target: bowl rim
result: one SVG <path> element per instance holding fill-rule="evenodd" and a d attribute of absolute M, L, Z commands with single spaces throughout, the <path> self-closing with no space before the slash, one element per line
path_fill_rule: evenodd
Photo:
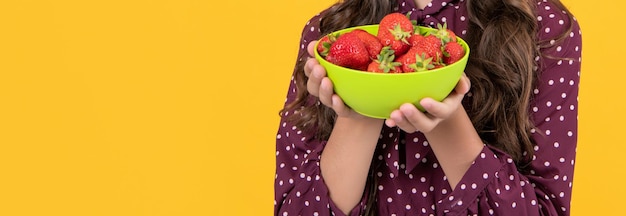
<path fill-rule="evenodd" d="M 458 36 L 456 36 L 458 43 L 463 47 L 465 51 L 465 55 L 459 60 L 449 65 L 440 68 L 417 72 L 399 73 L 376 73 L 349 68 L 337 65 L 329 62 L 321 56 L 315 47 L 314 52 L 315 57 L 318 61 L 322 61 L 327 64 L 343 69 L 348 72 L 355 73 L 362 73 L 369 74 L 373 76 L 410 76 L 416 74 L 435 73 L 454 65 L 459 64 L 469 58 L 470 50 L 469 46 L 465 40 Z M 327 35 L 340 33 L 340 35 L 356 29 L 370 28 L 379 26 L 379 24 L 372 24 L 370 25 L 362 25 L 350 27 L 335 31 L 320 37 L 321 38 Z M 427 26 L 414 25 L 414 27 L 425 29 L 429 29 L 436 30 L 435 28 Z M 319 44 L 319 38 L 315 44 L 316 48 Z"/>

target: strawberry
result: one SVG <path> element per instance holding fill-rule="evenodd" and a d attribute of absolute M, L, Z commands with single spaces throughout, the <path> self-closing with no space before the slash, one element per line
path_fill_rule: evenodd
<path fill-rule="evenodd" d="M 396 55 L 400 55 L 406 53 L 410 47 L 409 43 L 407 39 L 410 37 L 414 30 L 414 27 L 412 22 L 407 15 L 395 12 L 396 13 L 391 13 L 383 17 L 379 24 L 379 29 L 377 35 L 383 46 L 390 46 Z"/>
<path fill-rule="evenodd" d="M 465 55 L 465 51 L 461 45 L 459 43 L 455 42 L 448 42 L 444 47 L 443 63 L 447 65 L 451 64 L 459 60 Z"/>
<path fill-rule="evenodd" d="M 425 50 L 429 56 L 433 57 L 433 61 L 436 62 L 442 61 L 441 60 L 443 56 L 442 47 L 442 41 L 434 35 L 430 35 L 426 36 L 421 40 L 417 42 L 416 46 L 421 48 Z"/>
<path fill-rule="evenodd" d="M 330 34 L 321 38 L 319 42 L 318 43 L 317 50 L 320 55 L 320 56 L 325 57 L 327 56 L 329 50 L 332 43 L 336 40 L 337 36 L 338 35 Z"/>
<path fill-rule="evenodd" d="M 370 58 L 373 59 L 377 59 L 377 55 L 382 51 L 383 46 L 376 36 L 375 36 L 364 30 L 360 29 L 356 29 L 352 31 L 355 34 L 364 42 L 369 54 Z"/>
<path fill-rule="evenodd" d="M 432 62 L 432 58 L 427 52 L 427 51 L 420 47 L 412 47 L 408 52 L 398 58 L 396 61 L 402 63 L 402 71 L 406 73 L 407 72 L 423 71 L 424 70 L 432 69 L 433 65 L 428 63 Z M 429 62 L 425 62 L 426 59 Z M 419 61 L 419 66 L 418 64 Z"/>
<path fill-rule="evenodd" d="M 334 43 L 330 47 L 326 60 L 334 64 L 352 69 L 365 70 L 367 69 L 367 67 L 371 60 L 365 44 L 364 42 L 360 40 L 358 36 L 350 32 L 342 35 L 338 37 Z"/>
<path fill-rule="evenodd" d="M 367 71 L 371 72 L 386 73 L 402 73 L 401 65 L 403 65 L 399 62 L 395 62 L 394 59 L 394 51 L 390 49 L 390 46 L 386 46 L 381 49 L 381 52 L 377 55 L 377 59 L 371 62 L 368 67 Z"/>
<path fill-rule="evenodd" d="M 417 32 L 413 34 L 407 39 L 411 47 L 416 46 L 420 43 L 420 41 L 424 39 L 424 36 L 420 34 L 418 33 L 420 32 Z"/>
<path fill-rule="evenodd" d="M 456 35 L 452 30 L 447 29 L 447 23 L 444 23 L 442 26 L 439 22 L 439 24 L 437 24 L 437 29 L 434 33 L 434 34 L 437 38 L 441 39 L 444 44 L 452 41 L 457 42 Z"/>
<path fill-rule="evenodd" d="M 415 58 L 415 62 L 406 66 L 411 69 L 409 70 L 412 71 L 417 72 L 430 70 L 434 68 L 436 68 L 435 67 L 432 62 L 432 58 L 427 56 L 427 54 L 423 53 L 421 55 L 416 55 Z"/>

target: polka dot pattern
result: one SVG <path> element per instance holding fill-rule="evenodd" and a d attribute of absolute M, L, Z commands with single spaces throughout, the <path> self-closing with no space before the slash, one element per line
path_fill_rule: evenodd
<path fill-rule="evenodd" d="M 578 90 L 582 47 L 581 42 L 581 32 L 575 20 L 570 20 L 561 9 L 543 0 L 537 0 L 538 38 L 551 45 L 541 50 L 543 55 L 535 57 L 539 78 L 533 92 L 533 100 L 528 109 L 537 127 L 531 131 L 536 144 L 528 171 L 521 174 L 512 159 L 506 154 L 486 144 L 456 188 L 451 188 L 439 162 L 431 150 L 428 142 L 422 133 L 407 134 L 395 128 L 383 127 L 372 163 L 380 164 L 374 175 L 378 183 L 373 189 L 377 192 L 376 204 L 380 215 L 569 215 L 577 137 Z M 320 157 L 326 142 L 312 139 L 313 135 L 304 131 L 285 120 L 288 115 L 298 115 L 297 111 L 283 113 L 276 138 L 275 215 L 344 215 L 329 197 L 329 192 L 320 173 Z M 412 11 L 411 18 L 417 20 L 422 25 L 434 25 L 446 21 L 449 27 L 461 37 L 465 36 L 469 20 L 465 0 L 434 0 L 423 9 L 417 9 L 412 0 L 399 0 L 398 11 L 404 13 Z M 306 59 L 306 45 L 320 37 L 319 23 L 321 15 L 317 14 L 303 28 L 299 54 L 299 60 Z M 363 215 L 369 192 L 367 188 L 361 201 L 347 215 Z M 292 76 L 285 103 L 289 103 L 296 98 L 295 80 Z M 550 40 L 568 28 L 571 23 L 573 29 L 563 41 Z M 315 98 L 309 98 L 307 105 L 320 105 Z M 549 58 L 544 56 L 553 56 L 558 58 Z"/>

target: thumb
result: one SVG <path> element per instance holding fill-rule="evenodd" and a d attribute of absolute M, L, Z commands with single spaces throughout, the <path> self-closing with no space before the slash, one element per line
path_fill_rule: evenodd
<path fill-rule="evenodd" d="M 471 83 L 469 79 L 465 73 L 464 72 L 459 82 L 455 88 L 455 92 L 456 91 L 460 94 L 464 94 L 468 93 L 471 87 Z"/>

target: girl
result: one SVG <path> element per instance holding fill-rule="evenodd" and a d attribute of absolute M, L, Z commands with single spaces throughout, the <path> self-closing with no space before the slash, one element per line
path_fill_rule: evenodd
<path fill-rule="evenodd" d="M 577 103 L 581 57 L 581 38 L 579 25 L 568 10 L 557 0 L 344 0 L 314 16 L 304 27 L 300 50 L 278 130 L 276 146 L 275 215 L 569 215 L 577 136 Z M 333 91 L 333 87 L 324 70 L 312 56 L 315 41 L 325 34 L 347 27 L 377 23 L 390 12 L 410 13 L 419 25 L 432 26 L 444 23 L 469 44 L 472 51 L 465 72 L 454 91 L 442 102 L 426 98 L 419 102 L 427 111 L 421 113 L 411 104 L 403 104 L 385 120 L 365 117 L 349 109 Z"/>

